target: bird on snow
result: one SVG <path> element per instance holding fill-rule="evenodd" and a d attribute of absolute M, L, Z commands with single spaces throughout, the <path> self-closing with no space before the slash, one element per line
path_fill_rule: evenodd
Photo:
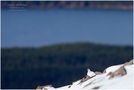
<path fill-rule="evenodd" d="M 89 69 L 87 69 L 87 76 L 88 76 L 92 77 L 96 75 L 94 72 Z"/>

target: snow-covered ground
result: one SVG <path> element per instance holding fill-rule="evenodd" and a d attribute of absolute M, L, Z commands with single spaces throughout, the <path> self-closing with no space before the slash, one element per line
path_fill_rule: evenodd
<path fill-rule="evenodd" d="M 75 82 L 74 82 L 70 85 L 64 86 L 59 88 L 55 88 L 50 86 L 44 86 L 41 90 L 134 90 L 134 81 L 133 83 L 134 79 L 134 66 L 133 62 L 134 60 L 131 60 L 131 61 L 124 64 L 112 66 L 107 68 L 103 73 L 97 74 L 96 74 L 88 69 L 87 74 L 84 78 Z M 37 89 L 39 90 L 41 89 Z"/>

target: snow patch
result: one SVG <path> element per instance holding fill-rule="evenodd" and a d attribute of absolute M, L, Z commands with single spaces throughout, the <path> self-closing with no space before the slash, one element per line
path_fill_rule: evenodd
<path fill-rule="evenodd" d="M 86 78 L 88 79 L 83 82 L 80 81 L 82 80 L 78 80 L 78 81 L 72 83 L 72 85 L 69 85 L 58 88 L 50 87 L 45 87 L 42 89 L 40 90 L 134 90 L 133 82 L 134 78 L 134 74 L 133 67 L 134 69 L 134 64 L 129 65 L 123 64 L 119 65 L 117 65 L 109 67 L 105 70 L 105 73 L 100 74 L 96 75 L 94 72 L 89 69 L 88 68 L 86 77 L 90 77 L 91 78 Z M 124 70 L 125 69 L 126 72 L 127 73 L 122 76 L 119 75 L 119 76 L 109 79 L 107 75 L 110 72 L 114 73 L 118 71 L 122 66 Z"/>

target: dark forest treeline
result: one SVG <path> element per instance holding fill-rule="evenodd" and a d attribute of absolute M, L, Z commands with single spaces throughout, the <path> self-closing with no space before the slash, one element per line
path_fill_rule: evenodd
<path fill-rule="evenodd" d="M 56 87 L 65 85 L 70 83 L 83 77 L 86 73 L 86 69 L 89 68 L 92 70 L 97 71 L 102 71 L 107 67 L 112 65 L 119 64 L 126 62 L 133 58 L 133 48 L 130 46 L 116 46 L 104 45 L 88 43 L 77 43 L 73 44 L 64 44 L 48 46 L 36 48 L 3 48 L 1 49 L 2 61 L 1 60 L 2 68 L 2 88 L 34 88 L 38 85 L 41 85 L 52 84 Z"/>
<path fill-rule="evenodd" d="M 100 8 L 105 9 L 113 9 L 128 10 L 132 10 L 133 8 L 133 2 L 131 1 L 2 1 L 1 4 L 2 8 L 97 8 L 102 9 Z"/>

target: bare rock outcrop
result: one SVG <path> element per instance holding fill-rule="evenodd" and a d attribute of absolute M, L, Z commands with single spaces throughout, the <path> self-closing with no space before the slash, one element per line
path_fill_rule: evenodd
<path fill-rule="evenodd" d="M 110 72 L 106 75 L 109 76 L 109 79 L 113 78 L 117 76 L 123 76 L 127 74 L 127 72 L 125 68 L 125 66 L 134 64 L 134 60 L 130 60 L 129 62 L 124 63 L 124 65 L 120 67 L 120 68 L 113 72 Z"/>
<path fill-rule="evenodd" d="M 81 80 L 79 84 L 80 84 L 94 77 L 95 76 L 97 75 L 92 71 L 89 69 L 87 69 L 87 75 L 83 78 Z"/>
<path fill-rule="evenodd" d="M 134 64 L 134 60 L 132 60 L 130 61 L 125 63 L 124 66 L 130 65 Z"/>
<path fill-rule="evenodd" d="M 110 72 L 106 75 L 110 77 L 108 78 L 111 79 L 118 76 L 123 76 L 127 74 L 127 72 L 124 66 L 121 67 L 115 71 L 114 72 Z"/>
<path fill-rule="evenodd" d="M 79 84 L 80 84 L 92 78 L 93 77 L 91 77 L 87 75 L 83 78 L 82 78 Z"/>

